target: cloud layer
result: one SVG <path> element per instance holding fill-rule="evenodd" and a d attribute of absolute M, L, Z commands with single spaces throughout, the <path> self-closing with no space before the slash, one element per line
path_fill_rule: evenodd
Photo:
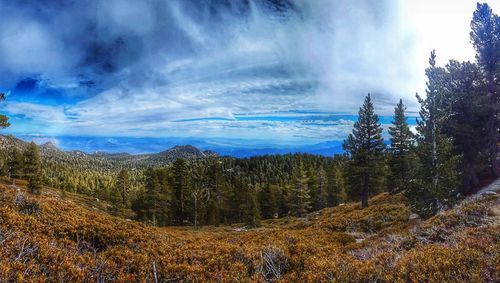
<path fill-rule="evenodd" d="M 390 113 L 393 104 L 400 96 L 407 97 L 410 104 L 417 84 L 414 72 L 412 33 L 401 18 L 399 2 L 390 0 L 375 1 L 281 0 L 198 1 L 194 0 L 150 1 L 119 0 L 97 1 L 14 1 L 0 0 L 0 74 L 0 89 L 9 92 L 5 111 L 13 116 L 13 132 L 30 133 L 81 135 L 236 137 L 246 138 L 265 137 L 272 139 L 342 139 L 350 128 L 350 123 L 315 120 L 307 123 L 299 119 L 291 121 L 257 119 L 249 121 L 238 120 L 243 115 L 269 114 L 274 117 L 285 117 L 289 113 L 318 112 L 355 113 L 367 92 L 373 92 L 379 112 Z"/>

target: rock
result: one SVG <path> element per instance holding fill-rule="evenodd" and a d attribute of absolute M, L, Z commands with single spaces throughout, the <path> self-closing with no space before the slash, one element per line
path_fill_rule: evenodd
<path fill-rule="evenodd" d="M 421 221 L 421 219 L 419 215 L 415 213 L 412 213 L 409 217 L 408 221 L 410 225 L 415 225 L 420 223 Z"/>

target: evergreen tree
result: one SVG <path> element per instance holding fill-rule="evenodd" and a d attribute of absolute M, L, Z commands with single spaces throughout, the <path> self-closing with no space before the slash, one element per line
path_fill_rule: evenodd
<path fill-rule="evenodd" d="M 129 172 L 126 170 L 122 169 L 119 173 L 117 179 L 117 186 L 116 190 L 119 192 L 120 196 L 120 202 L 124 207 L 128 207 L 129 205 L 129 194 L 131 186 L 131 181 Z"/>
<path fill-rule="evenodd" d="M 140 198 L 133 206 L 134 211 L 137 211 L 140 218 L 150 221 L 155 226 L 164 226 L 169 224 L 169 202 L 168 193 L 169 193 L 162 180 L 168 177 L 165 170 L 157 170 L 150 168 L 145 172 L 145 190 Z"/>
<path fill-rule="evenodd" d="M 173 192 L 172 200 L 171 204 L 172 206 L 171 210 L 173 214 L 173 220 L 175 225 L 183 225 L 184 221 L 188 219 L 187 212 L 187 196 L 189 195 L 188 188 L 188 172 L 187 167 L 186 160 L 182 158 L 178 158 L 174 163 L 172 168 L 173 174 L 172 186 Z"/>
<path fill-rule="evenodd" d="M 488 117 L 485 127 L 485 133 L 487 137 L 487 148 L 490 164 L 490 169 L 492 176 L 497 177 L 500 175 L 498 159 L 499 124 L 499 110 L 500 102 L 499 98 L 500 74 L 500 17 L 494 14 L 491 8 L 485 2 L 484 4 L 478 3 L 471 22 L 471 31 L 470 35 L 473 45 L 477 52 L 476 57 L 478 64 L 483 71 L 487 86 L 486 89 L 486 102 Z"/>
<path fill-rule="evenodd" d="M 489 165 L 487 152 L 487 141 L 488 139 L 484 133 L 484 126 L 488 119 L 488 110 L 485 104 L 483 92 L 486 88 L 484 84 L 480 68 L 477 64 L 468 62 L 459 62 L 451 59 L 446 66 L 447 77 L 446 84 L 446 91 L 447 97 L 444 101 L 445 105 L 442 109 L 449 109 L 449 114 L 443 125 L 443 133 L 448 136 L 453 138 L 454 148 L 455 152 L 463 155 L 461 166 L 462 177 L 461 180 L 461 193 L 466 194 L 471 192 L 480 185 L 479 178 L 479 174 L 487 171 Z"/>
<path fill-rule="evenodd" d="M 37 145 L 33 142 L 31 142 L 26 150 L 24 154 L 24 175 L 28 181 L 28 190 L 32 193 L 36 194 L 40 193 L 40 189 L 42 188 L 42 176 L 41 159 L 39 151 Z"/>
<path fill-rule="evenodd" d="M 417 95 L 417 98 L 421 104 L 420 117 L 417 128 L 418 133 L 417 138 L 418 144 L 416 152 L 418 157 L 419 163 L 416 176 L 413 183 L 410 188 L 406 193 L 411 202 L 413 207 L 424 217 L 428 217 L 434 214 L 441 209 L 452 204 L 457 192 L 459 181 L 459 175 L 457 169 L 461 156 L 453 154 L 452 140 L 442 133 L 442 126 L 450 112 L 443 110 L 444 93 L 443 78 L 446 75 L 443 69 L 435 66 L 435 60 L 436 56 L 433 50 L 429 61 L 430 67 L 425 71 L 428 78 L 427 87 L 427 96 L 424 100 Z"/>
<path fill-rule="evenodd" d="M 350 156 L 348 172 L 351 186 L 359 186 L 358 180 L 361 180 L 361 206 L 364 208 L 368 206 L 368 200 L 371 190 L 375 189 L 383 176 L 380 172 L 383 166 L 383 160 L 382 155 L 385 147 L 382 136 L 382 129 L 379 123 L 378 115 L 374 114 L 374 107 L 369 93 L 365 99 L 363 106 L 360 108 L 358 121 L 354 124 L 353 131 L 344 142 L 343 147 Z"/>
<path fill-rule="evenodd" d="M 0 114 L 0 128 L 2 129 L 6 128 L 10 126 L 10 123 L 8 121 L 8 117 L 4 115 Z M 5 98 L 5 93 L 0 93 L 0 102 L 1 102 L 5 101 L 6 97 Z"/>
<path fill-rule="evenodd" d="M 289 212 L 291 215 L 300 217 L 305 215 L 311 208 L 311 202 L 310 191 L 308 187 L 308 179 L 305 170 L 304 170 L 302 161 L 298 164 L 294 177 L 295 182 L 291 188 L 288 206 L 290 210 Z"/>
<path fill-rule="evenodd" d="M 391 144 L 390 149 L 391 155 L 389 159 L 389 165 L 391 172 L 391 178 L 389 179 L 390 191 L 396 192 L 405 190 L 409 182 L 410 178 L 409 172 L 412 168 L 412 162 L 413 158 L 412 150 L 414 142 L 414 136 L 410 129 L 406 120 L 405 112 L 406 108 L 401 99 L 395 108 L 394 117 L 392 122 L 393 126 L 389 127 L 388 131 L 391 137 Z"/>
<path fill-rule="evenodd" d="M 327 176 L 328 180 L 328 188 L 327 186 L 328 194 L 328 206 L 333 207 L 346 202 L 348 198 L 347 196 L 346 181 L 344 175 L 344 168 L 341 168 L 339 164 L 331 168 Z"/>
<path fill-rule="evenodd" d="M 244 185 L 243 193 L 245 194 L 245 202 L 243 206 L 244 208 L 244 222 L 247 227 L 253 228 L 260 227 L 261 223 L 260 212 L 257 199 L 257 195 L 254 189 Z"/>
<path fill-rule="evenodd" d="M 277 186 L 269 184 L 267 184 L 263 186 L 263 187 L 259 192 L 258 198 L 259 200 L 259 204 L 261 212 L 261 217 L 264 219 L 269 219 L 274 218 L 274 216 L 277 212 L 277 203 L 276 196 Z"/>
<path fill-rule="evenodd" d="M 311 169 L 311 171 L 313 176 L 312 180 L 314 180 L 314 183 L 311 189 L 315 191 L 312 195 L 312 206 L 313 210 L 319 210 L 324 208 L 328 206 L 328 177 L 326 171 L 321 167 L 315 171 L 317 172 L 316 176 Z"/>
<path fill-rule="evenodd" d="M 15 179 L 18 179 L 22 177 L 23 169 L 23 160 L 24 158 L 22 153 L 16 148 L 14 148 L 11 152 L 9 156 L 8 163 L 8 171 L 9 175 L 12 180 L 13 185 L 15 185 Z"/>

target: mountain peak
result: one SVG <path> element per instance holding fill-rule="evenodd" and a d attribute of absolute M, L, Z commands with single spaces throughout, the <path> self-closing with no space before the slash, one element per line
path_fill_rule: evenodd
<path fill-rule="evenodd" d="M 51 141 L 49 141 L 41 145 L 40 146 L 40 147 L 48 149 L 58 149 L 56 145 Z"/>

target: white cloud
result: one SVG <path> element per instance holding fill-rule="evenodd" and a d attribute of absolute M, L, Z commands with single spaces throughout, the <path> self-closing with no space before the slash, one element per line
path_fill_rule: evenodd
<path fill-rule="evenodd" d="M 9 102 L 4 105 L 4 111 L 11 115 L 22 115 L 28 118 L 33 120 L 40 121 L 52 124 L 55 123 L 60 124 L 64 124 L 69 123 L 62 107 L 42 105 L 38 104 L 18 102 Z"/>

